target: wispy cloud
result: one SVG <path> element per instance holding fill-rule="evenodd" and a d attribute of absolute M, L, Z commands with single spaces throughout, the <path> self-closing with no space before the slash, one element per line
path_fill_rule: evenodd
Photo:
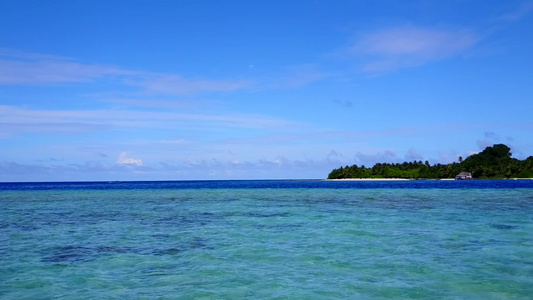
<path fill-rule="evenodd" d="M 388 137 L 409 136 L 422 134 L 430 131 L 428 129 L 417 127 L 396 127 L 379 130 L 373 130 L 367 129 L 363 130 L 341 131 L 308 131 L 296 133 L 292 132 L 278 132 L 271 134 L 249 138 L 231 138 L 226 140 L 225 142 L 235 144 L 269 144 L 273 145 L 278 144 L 296 143 L 314 141 L 341 141 L 352 140 L 354 141 Z"/>
<path fill-rule="evenodd" d="M 108 164 L 94 161 L 90 161 L 80 164 L 46 164 L 48 165 L 29 163 L 28 164 L 6 161 L 0 161 L 0 182 L 25 181 L 48 181 L 52 180 L 59 181 L 88 180 L 132 180 L 142 178 L 143 175 L 154 171 L 153 167 L 140 166 L 136 164 Z"/>
<path fill-rule="evenodd" d="M 132 70 L 119 67 L 100 64 L 88 64 L 76 61 L 70 58 L 36 53 L 29 53 L 10 49 L 0 48 L 0 85 L 45 85 L 71 83 L 84 83 L 102 79 L 113 80 L 117 86 L 136 88 L 143 94 L 160 95 L 185 96 L 206 93 L 226 93 L 255 88 L 264 89 L 297 88 L 331 77 L 330 73 L 319 71 L 315 65 L 307 64 L 287 67 L 283 72 L 260 79 L 253 79 L 248 76 L 241 78 L 217 78 L 189 77 L 176 73 L 162 73 L 145 70 Z"/>
<path fill-rule="evenodd" d="M 192 129 L 210 129 L 217 130 L 221 128 L 273 129 L 288 128 L 294 128 L 302 125 L 295 122 L 272 118 L 259 115 L 234 114 L 224 115 L 198 114 L 190 114 L 175 112 L 147 112 L 126 110 L 42 110 L 21 108 L 13 106 L 0 106 L 0 127 L 5 134 L 14 134 L 22 132 L 71 132 L 93 130 L 99 130 L 119 127 L 173 129 L 185 128 Z"/>
<path fill-rule="evenodd" d="M 109 76 L 119 79 L 119 83 L 129 86 L 139 87 L 142 91 L 159 94 L 174 95 L 187 95 L 208 92 L 229 92 L 239 90 L 253 85 L 252 80 L 226 79 L 215 80 L 198 78 L 187 78 L 179 74 L 171 74 L 132 70 L 106 65 L 80 63 L 68 58 L 32 53 L 27 53 L 9 49 L 0 48 L 0 85 L 42 85 L 64 83 L 75 83 L 91 81 Z"/>
<path fill-rule="evenodd" d="M 330 76 L 330 74 L 317 70 L 315 66 L 311 65 L 305 65 L 301 66 L 289 68 L 292 74 L 287 76 L 283 79 L 285 87 L 299 87 L 321 80 Z"/>
<path fill-rule="evenodd" d="M 277 76 L 277 79 L 271 80 L 271 83 L 267 85 L 267 88 L 281 89 L 292 88 L 299 88 L 322 80 L 330 77 L 333 75 L 331 73 L 320 71 L 316 65 L 310 64 L 305 64 L 301 65 L 298 65 L 287 67 L 285 71 Z M 270 80 L 264 80 L 267 82 Z"/>
<path fill-rule="evenodd" d="M 251 87 L 254 83 L 250 80 L 211 80 L 188 78 L 175 74 L 154 74 L 140 80 L 128 80 L 127 83 L 133 85 L 140 86 L 148 92 L 175 95 L 187 95 L 204 92 L 229 92 Z"/>
<path fill-rule="evenodd" d="M 0 85 L 40 85 L 56 83 L 83 82 L 92 80 L 106 76 L 123 76 L 136 74 L 137 73 L 110 66 L 82 64 L 69 59 L 55 56 L 27 53 L 6 49 L 0 49 Z"/>
<path fill-rule="evenodd" d="M 481 39 L 471 32 L 463 30 L 454 30 L 432 29 L 413 26 L 403 26 L 394 28 L 385 29 L 369 33 L 363 36 L 350 50 L 352 55 L 363 56 L 367 61 L 363 67 L 363 71 L 374 73 L 385 72 L 397 69 L 416 66 L 433 61 L 448 58 L 458 55 L 472 47 Z"/>
<path fill-rule="evenodd" d="M 418 153 L 418 151 L 414 148 L 410 148 L 406 154 L 405 155 L 405 160 L 410 162 L 411 161 L 420 161 L 424 159 L 422 155 Z"/>
<path fill-rule="evenodd" d="M 52 179 L 57 181 L 84 180 L 145 180 L 207 179 L 211 178 L 226 179 L 303 178 L 324 178 L 331 169 L 339 165 L 339 161 L 327 159 L 307 160 L 291 159 L 280 156 L 274 159 L 258 159 L 246 161 L 234 160 L 227 160 L 215 158 L 205 159 L 189 159 L 180 161 L 155 163 L 151 165 L 141 165 L 141 160 L 129 158 L 127 154 L 120 154 L 126 158 L 117 163 L 90 161 L 84 163 L 56 164 L 45 165 L 32 163 L 25 164 L 0 160 L 0 182 L 19 181 L 48 181 Z"/>
<path fill-rule="evenodd" d="M 27 132 L 50 133 L 75 134 L 97 131 L 102 131 L 112 129 L 112 126 L 105 124 L 73 122 L 63 122 L 59 121 L 53 122 L 40 121 L 32 122 L 18 122 L 0 121 L 0 138 L 7 138 L 19 133 Z"/>
<path fill-rule="evenodd" d="M 494 145 L 492 144 L 494 143 L 490 140 L 488 139 L 485 139 L 481 140 L 477 140 L 477 144 L 479 148 L 479 150 L 484 150 L 486 147 Z"/>
<path fill-rule="evenodd" d="M 103 102 L 112 103 L 128 107 L 138 107 L 160 109 L 180 109 L 187 108 L 200 105 L 206 102 L 200 101 L 186 101 L 176 100 L 172 101 L 168 100 L 144 99 L 117 98 L 108 98 L 104 97 Z"/>
<path fill-rule="evenodd" d="M 332 102 L 345 108 L 349 108 L 353 107 L 353 102 L 348 100 L 334 99 L 333 98 Z"/>
<path fill-rule="evenodd" d="M 533 1 L 529 1 L 522 3 L 518 8 L 514 10 L 504 14 L 499 18 L 503 20 L 513 21 L 518 20 L 533 12 Z"/>
<path fill-rule="evenodd" d="M 400 159 L 393 151 L 389 150 L 384 150 L 386 151 L 373 153 L 372 154 L 357 152 L 354 157 L 356 162 L 361 165 L 371 166 L 376 163 L 395 163 L 400 161 Z"/>
<path fill-rule="evenodd" d="M 491 146 L 494 144 L 501 143 L 504 139 L 504 138 L 492 131 L 485 131 L 484 134 L 484 138 L 476 141 L 479 148 L 479 150 L 484 150 L 486 147 Z M 512 141 L 511 139 L 510 141 L 508 136 L 505 140 L 505 142 L 508 143 Z"/>

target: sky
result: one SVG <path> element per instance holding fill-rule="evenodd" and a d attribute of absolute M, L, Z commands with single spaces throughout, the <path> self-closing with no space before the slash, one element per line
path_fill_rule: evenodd
<path fill-rule="evenodd" d="M 470 0 L 344 1 L 263 1 L 227 0 L 155 1 L 115 0 L 67 1 L 1 0 L 0 5 L 0 181 L 212 180 L 217 179 L 324 179 L 333 168 L 353 164 L 369 166 L 381 162 L 428 161 L 432 164 L 456 162 L 499 142 L 510 146 L 514 158 L 525 159 L 533 153 L 533 1 Z"/>

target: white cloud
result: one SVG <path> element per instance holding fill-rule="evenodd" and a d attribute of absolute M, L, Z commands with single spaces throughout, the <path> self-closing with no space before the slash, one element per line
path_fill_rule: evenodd
<path fill-rule="evenodd" d="M 142 166 L 142 162 L 140 159 L 136 159 L 131 157 L 128 157 L 128 153 L 126 152 L 121 152 L 117 160 L 117 164 L 124 165 L 133 165 Z"/>
<path fill-rule="evenodd" d="M 457 55 L 465 51 L 473 46 L 479 41 L 479 37 L 468 31 L 454 30 L 431 29 L 412 26 L 404 26 L 402 27 L 392 28 L 381 30 L 367 34 L 351 48 L 352 54 L 359 55 L 366 55 L 371 56 L 369 60 L 364 66 L 364 71 L 371 72 L 384 72 L 396 69 L 420 65 L 431 61 L 443 59 Z"/>

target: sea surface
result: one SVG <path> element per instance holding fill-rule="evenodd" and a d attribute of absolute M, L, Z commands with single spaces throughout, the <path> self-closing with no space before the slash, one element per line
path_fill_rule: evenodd
<path fill-rule="evenodd" d="M 36 183 L 0 183 L 0 299 L 391 299 L 533 299 L 533 180 L 356 182 L 355 181 L 201 181 Z"/>

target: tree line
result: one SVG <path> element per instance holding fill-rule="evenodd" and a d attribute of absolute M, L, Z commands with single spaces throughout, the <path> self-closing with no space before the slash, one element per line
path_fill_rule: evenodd
<path fill-rule="evenodd" d="M 342 167 L 333 170 L 328 174 L 328 179 L 359 178 L 395 178 L 418 179 L 432 179 L 453 178 L 463 171 L 470 172 L 474 178 L 533 178 L 533 155 L 524 160 L 519 160 L 511 157 L 510 148 L 503 144 L 496 144 L 485 148 L 482 152 L 470 156 L 465 159 L 459 158 L 459 162 L 455 162 L 450 164 L 438 164 L 430 165 L 428 161 L 418 161 L 398 163 L 376 163 L 373 167 L 369 168 L 355 165 Z"/>

